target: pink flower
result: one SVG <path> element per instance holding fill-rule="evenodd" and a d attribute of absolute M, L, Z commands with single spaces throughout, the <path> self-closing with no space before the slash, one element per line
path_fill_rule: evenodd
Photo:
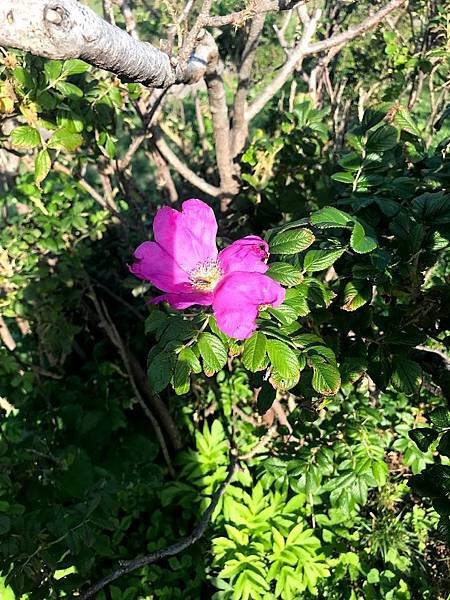
<path fill-rule="evenodd" d="M 268 244 L 258 236 L 247 236 L 237 241 L 218 253 L 216 244 L 217 224 L 213 211 L 207 204 L 196 198 L 183 202 L 181 212 L 169 207 L 163 207 L 156 214 L 153 225 L 155 242 L 144 242 L 136 249 L 130 271 L 138 277 L 151 283 L 165 293 L 151 302 L 167 301 L 173 308 L 181 310 L 194 305 L 211 305 L 219 328 L 231 338 L 247 339 L 256 328 L 256 319 L 261 306 L 278 306 L 284 301 L 285 291 L 282 286 L 264 274 L 267 270 Z"/>

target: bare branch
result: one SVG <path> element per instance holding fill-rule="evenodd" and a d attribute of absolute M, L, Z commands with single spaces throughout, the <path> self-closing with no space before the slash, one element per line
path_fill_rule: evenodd
<path fill-rule="evenodd" d="M 161 153 L 156 150 L 147 154 L 155 165 L 157 173 L 156 180 L 157 186 L 166 190 L 169 202 L 172 203 L 176 202 L 179 198 L 178 193 L 167 163 Z"/>
<path fill-rule="evenodd" d="M 75 177 L 70 169 L 60 163 L 55 162 L 52 167 L 54 171 L 61 173 L 65 175 L 74 179 L 78 185 L 90 195 L 104 210 L 111 211 L 117 213 L 118 209 L 116 203 L 111 199 L 112 204 L 109 204 L 106 199 L 93 188 L 84 178 L 80 177 Z"/>
<path fill-rule="evenodd" d="M 329 49 L 335 46 L 344 45 L 353 39 L 360 36 L 378 25 L 386 16 L 406 2 L 406 0 L 392 0 L 387 5 L 363 21 L 358 25 L 350 28 L 346 31 L 335 35 L 325 40 L 317 42 L 308 46 L 302 56 L 309 56 Z"/>
<path fill-rule="evenodd" d="M 126 561 L 121 561 L 117 569 L 89 588 L 86 592 L 82 593 L 78 596 L 79 600 L 86 600 L 93 597 L 97 593 L 109 584 L 124 575 L 144 566 L 154 563 L 164 558 L 176 555 L 183 551 L 198 541 L 205 533 L 211 518 L 219 502 L 233 478 L 237 469 L 237 461 L 234 455 L 231 453 L 230 463 L 226 479 L 212 496 L 208 508 L 205 510 L 196 526 L 189 535 L 181 539 L 169 546 L 156 551 L 151 554 L 139 557 L 135 559 Z"/>
<path fill-rule="evenodd" d="M 113 9 L 112 2 L 111 0 L 102 0 L 103 12 L 105 20 L 109 23 L 115 25 L 115 21 Z"/>
<path fill-rule="evenodd" d="M 249 84 L 255 56 L 261 34 L 264 26 L 265 18 L 265 14 L 261 13 L 256 15 L 252 20 L 247 40 L 242 56 L 242 60 L 238 75 L 238 84 L 233 107 L 232 147 L 233 156 L 236 156 L 242 150 L 248 135 L 248 123 L 245 114 Z"/>
<path fill-rule="evenodd" d="M 216 45 L 215 60 L 211 60 L 210 64 L 205 75 L 205 80 L 208 93 L 209 105 L 212 117 L 216 159 L 220 180 L 220 185 L 222 192 L 222 198 L 221 207 L 224 212 L 233 196 L 237 193 L 239 187 L 235 178 L 233 159 L 232 156 L 230 124 L 224 84 L 222 78 L 222 72 L 223 66 L 219 59 Z"/>
<path fill-rule="evenodd" d="M 126 0 L 118 0 L 118 4 L 122 13 L 125 23 L 127 33 L 132 37 L 137 40 L 139 40 L 139 35 L 138 35 L 136 22 L 133 14 Z"/>
<path fill-rule="evenodd" d="M 256 116 L 284 85 L 292 73 L 299 65 L 304 56 L 311 39 L 314 35 L 321 15 L 321 11 L 317 10 L 314 16 L 305 24 L 301 39 L 289 54 L 288 58 L 283 66 L 279 71 L 277 75 L 251 104 L 248 108 L 246 115 L 247 120 L 249 121 Z"/>
<path fill-rule="evenodd" d="M 246 115 L 248 120 L 253 119 L 284 85 L 294 70 L 298 68 L 298 64 L 305 57 L 322 52 L 336 46 L 344 45 L 353 39 L 363 34 L 378 25 L 386 16 L 406 2 L 406 0 L 392 0 L 387 5 L 366 19 L 358 25 L 324 40 L 311 44 L 309 43 L 316 29 L 320 15 L 316 12 L 315 16 L 303 20 L 305 28 L 300 42 L 294 47 L 285 63 L 277 75 L 267 87 L 254 101 L 249 107 Z"/>
<path fill-rule="evenodd" d="M 183 162 L 178 157 L 169 146 L 162 135 L 162 132 L 158 129 L 154 129 L 154 139 L 156 147 L 162 156 L 175 170 L 181 177 L 203 192 L 213 197 L 218 198 L 223 194 L 221 189 L 210 184 L 200 177 Z"/>
<path fill-rule="evenodd" d="M 210 27 L 221 27 L 232 24 L 233 25 L 241 25 L 248 19 L 258 14 L 283 11 L 293 9 L 302 4 L 303 2 L 287 0 L 253 0 L 245 9 L 221 16 L 214 16 L 207 19 L 203 25 Z"/>
<path fill-rule="evenodd" d="M 109 71 L 127 80 L 153 87 L 167 87 L 178 82 L 191 83 L 199 80 L 204 74 L 209 58 L 209 49 L 205 43 L 196 48 L 196 55 L 188 60 L 187 64 L 182 68 L 173 64 L 169 56 L 149 43 L 139 42 L 124 31 L 101 18 L 89 8 L 74 0 L 2 0 L 0 6 L 0 46 L 18 48 L 46 58 L 59 59 L 80 58 L 92 65 Z"/>
<path fill-rule="evenodd" d="M 5 321 L 1 315 L 0 317 L 0 338 L 8 350 L 14 351 L 16 347 L 16 343 Z"/>

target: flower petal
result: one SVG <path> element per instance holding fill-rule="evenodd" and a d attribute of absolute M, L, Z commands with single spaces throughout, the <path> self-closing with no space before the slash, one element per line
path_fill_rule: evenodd
<path fill-rule="evenodd" d="M 213 295 L 210 293 L 198 292 L 169 293 L 158 296 L 151 300 L 151 303 L 154 304 L 165 301 L 169 303 L 171 307 L 180 311 L 193 305 L 205 305 L 203 306 L 211 305 L 213 300 Z"/>
<path fill-rule="evenodd" d="M 161 290 L 166 292 L 189 291 L 191 288 L 187 273 L 181 269 L 170 255 L 155 242 L 144 242 L 135 250 L 134 255 L 135 262 L 128 268 L 133 274 L 142 279 L 148 281 Z"/>
<path fill-rule="evenodd" d="M 182 212 L 169 207 L 163 207 L 156 214 L 153 225 L 154 236 L 156 241 L 164 248 L 167 253 L 173 257 L 179 266 L 187 272 L 191 271 L 196 265 L 209 259 L 217 257 L 217 248 L 216 244 L 217 224 L 213 210 L 203 201 L 196 199 L 190 199 L 182 203 Z"/>
<path fill-rule="evenodd" d="M 256 320 L 260 305 L 280 306 L 285 297 L 285 290 L 281 285 L 262 273 L 254 272 L 239 272 L 235 271 L 224 277 L 214 292 L 213 309 L 218 326 L 222 331 L 231 337 L 239 339 L 247 339 L 256 328 Z"/>
<path fill-rule="evenodd" d="M 266 261 L 269 255 L 269 246 L 263 239 L 257 236 L 248 236 L 236 241 L 219 253 L 219 260 L 221 267 L 225 274 L 235 271 L 241 271 L 266 273 L 268 266 L 265 261 Z"/>

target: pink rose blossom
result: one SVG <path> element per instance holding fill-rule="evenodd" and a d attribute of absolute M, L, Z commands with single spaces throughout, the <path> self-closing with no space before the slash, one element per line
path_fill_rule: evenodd
<path fill-rule="evenodd" d="M 134 253 L 135 261 L 129 269 L 134 275 L 151 283 L 165 293 L 151 301 L 155 303 L 166 301 L 174 308 L 181 310 L 194 305 L 211 305 L 219 328 L 232 338 L 247 339 L 256 328 L 256 319 L 261 306 L 279 306 L 285 298 L 285 290 L 281 285 L 264 274 L 267 270 L 268 244 L 258 236 L 247 236 L 233 243 L 219 253 L 216 244 L 217 224 L 213 210 L 201 200 L 191 199 L 183 203 L 181 212 L 169 207 L 163 207 L 156 214 L 153 225 L 155 241 L 142 243 Z"/>

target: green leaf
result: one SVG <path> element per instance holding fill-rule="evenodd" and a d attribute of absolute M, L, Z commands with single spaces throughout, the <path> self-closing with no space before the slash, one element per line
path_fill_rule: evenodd
<path fill-rule="evenodd" d="M 190 347 L 186 347 L 181 350 L 178 355 L 179 360 L 186 362 L 194 373 L 200 373 L 202 369 L 201 370 L 201 365 L 198 357 Z"/>
<path fill-rule="evenodd" d="M 39 133 L 34 127 L 26 126 L 20 126 L 12 131 L 10 138 L 13 145 L 20 148 L 32 149 L 41 144 L 41 138 Z"/>
<path fill-rule="evenodd" d="M 326 362 L 324 358 L 317 355 L 309 357 L 308 361 L 313 370 L 312 385 L 317 392 L 323 395 L 333 395 L 337 393 L 340 387 L 341 383 L 340 373 L 336 367 Z"/>
<path fill-rule="evenodd" d="M 83 141 L 83 137 L 78 133 L 72 132 L 64 128 L 56 130 L 48 142 L 48 147 L 58 149 L 64 149 L 70 152 L 74 151 L 81 145 Z"/>
<path fill-rule="evenodd" d="M 62 65 L 60 61 L 54 60 L 48 60 L 44 65 L 44 70 L 48 84 L 52 84 L 56 80 L 57 80 L 61 73 Z"/>
<path fill-rule="evenodd" d="M 271 374 L 270 381 L 274 387 L 283 391 L 289 390 L 295 386 L 298 382 L 300 378 L 300 369 L 293 375 L 289 377 L 283 376 L 277 371 L 273 370 Z"/>
<path fill-rule="evenodd" d="M 429 415 L 430 420 L 434 425 L 440 429 L 450 428 L 450 410 L 444 407 L 438 407 L 432 411 Z"/>
<path fill-rule="evenodd" d="M 149 383 L 152 391 L 159 393 L 169 385 L 172 373 L 172 366 L 173 356 L 169 352 L 163 351 L 149 358 L 148 371 L 147 371 Z"/>
<path fill-rule="evenodd" d="M 269 307 L 268 312 L 272 315 L 281 323 L 285 325 L 288 325 L 296 320 L 297 316 L 296 310 L 287 304 L 283 304 L 278 307 Z"/>
<path fill-rule="evenodd" d="M 268 339 L 266 344 L 269 357 L 274 370 L 283 378 L 288 379 L 293 379 L 298 376 L 300 371 L 298 359 L 296 353 L 285 343 L 279 340 L 273 339 Z"/>
<path fill-rule="evenodd" d="M 319 228 L 344 227 L 348 226 L 352 219 L 348 214 L 334 207 L 327 206 L 311 214 L 310 219 L 311 224 Z"/>
<path fill-rule="evenodd" d="M 221 340 L 216 336 L 208 332 L 205 332 L 200 335 L 198 342 L 198 347 L 203 360 L 205 372 L 209 375 L 219 371 L 224 367 L 227 361 L 227 351 Z"/>
<path fill-rule="evenodd" d="M 391 378 L 391 383 L 395 389 L 409 395 L 416 393 L 422 381 L 422 370 L 417 362 L 401 357 L 395 357 L 393 361 L 393 370 Z"/>
<path fill-rule="evenodd" d="M 333 174 L 331 177 L 332 180 L 337 181 L 342 183 L 353 184 L 354 179 L 352 173 L 348 172 L 340 172 Z"/>
<path fill-rule="evenodd" d="M 257 401 L 257 409 L 260 414 L 265 414 L 271 407 L 276 397 L 276 390 L 267 382 L 265 381 L 258 394 Z"/>
<path fill-rule="evenodd" d="M 445 456 L 450 457 L 450 431 L 446 431 L 442 436 L 439 443 L 437 447 L 437 451 L 441 454 Z"/>
<path fill-rule="evenodd" d="M 270 265 L 267 275 L 273 279 L 286 286 L 291 287 L 301 283 L 303 277 L 301 271 L 297 268 L 290 264 L 283 262 L 275 262 Z"/>
<path fill-rule="evenodd" d="M 244 342 L 243 356 L 242 357 L 244 366 L 251 372 L 255 372 L 264 368 L 266 352 L 266 343 L 267 339 L 263 332 L 256 332 Z"/>
<path fill-rule="evenodd" d="M 398 108 L 394 118 L 395 123 L 403 130 L 408 132 L 417 137 L 421 138 L 421 133 L 408 110 L 408 109 L 402 106 Z"/>
<path fill-rule="evenodd" d="M 419 449 L 423 452 L 427 452 L 431 443 L 438 437 L 438 433 L 434 429 L 428 428 L 417 428 L 408 432 L 409 437 L 415 442 Z"/>
<path fill-rule="evenodd" d="M 293 289 L 287 289 L 286 294 L 284 305 L 290 306 L 295 312 L 297 316 L 306 316 L 310 311 L 305 295 L 300 292 L 297 288 Z"/>
<path fill-rule="evenodd" d="M 35 162 L 35 182 L 38 187 L 40 187 L 41 182 L 46 178 L 50 170 L 51 166 L 51 159 L 49 154 L 47 150 L 43 148 L 37 155 Z"/>
<path fill-rule="evenodd" d="M 345 250 L 343 248 L 338 250 L 311 250 L 306 253 L 303 264 L 304 271 L 309 272 L 314 272 L 326 269 L 333 265 L 343 254 Z"/>
<path fill-rule="evenodd" d="M 301 229 L 292 229 L 278 233 L 270 243 L 270 251 L 274 254 L 294 254 L 302 251 L 308 248 L 315 240 L 315 235 L 308 229 L 305 228 Z"/>
<path fill-rule="evenodd" d="M 369 282 L 365 280 L 354 280 L 349 282 L 345 285 L 344 292 L 344 304 L 341 308 L 345 311 L 351 312 L 356 310 L 371 300 L 372 294 L 372 288 Z"/>
<path fill-rule="evenodd" d="M 366 235 L 364 227 L 361 223 L 358 222 L 354 225 L 350 240 L 351 248 L 356 252 L 360 254 L 368 253 L 374 250 L 377 246 L 377 241 L 373 237 Z"/>
<path fill-rule="evenodd" d="M 77 59 L 71 59 L 64 62 L 62 69 L 62 74 L 66 77 L 77 74 L 81 74 L 89 71 L 90 67 L 88 64 L 81 60 Z"/>
<path fill-rule="evenodd" d="M 368 152 L 373 153 L 381 152 L 389 150 L 395 147 L 398 142 L 398 133 L 395 127 L 385 124 L 369 134 L 366 146 Z"/>
<path fill-rule="evenodd" d="M 177 360 L 175 364 L 174 372 L 172 382 L 173 387 L 177 395 L 182 395 L 188 393 L 190 389 L 190 381 L 191 367 L 188 361 L 183 359 L 185 358 L 180 353 Z"/>
<path fill-rule="evenodd" d="M 77 86 L 71 83 L 64 81 L 59 81 L 55 83 L 55 88 L 59 91 L 65 96 L 70 97 L 74 97 L 79 98 L 83 97 L 83 91 Z"/>

